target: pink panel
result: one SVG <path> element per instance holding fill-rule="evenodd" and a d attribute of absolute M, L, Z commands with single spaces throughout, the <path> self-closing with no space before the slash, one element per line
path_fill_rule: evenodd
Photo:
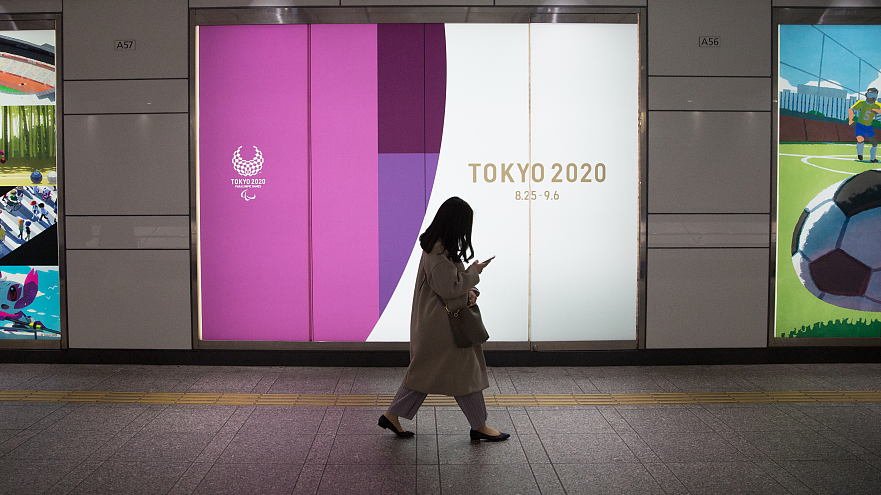
<path fill-rule="evenodd" d="M 199 172 L 201 288 L 203 340 L 309 340 L 307 89 L 307 27 L 303 25 L 279 26 L 203 26 L 199 28 Z M 241 146 L 239 168 L 233 166 L 233 156 Z M 261 163 L 254 146 L 263 154 Z"/>
<path fill-rule="evenodd" d="M 379 317 L 378 240 L 378 201 L 377 38 L 375 25 L 312 25 L 311 30 L 311 127 L 312 149 L 313 338 L 318 341 L 365 341 Z"/>

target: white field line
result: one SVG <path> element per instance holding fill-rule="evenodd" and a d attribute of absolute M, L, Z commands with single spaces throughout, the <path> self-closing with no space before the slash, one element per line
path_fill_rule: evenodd
<path fill-rule="evenodd" d="M 780 156 L 802 157 L 801 162 L 816 168 L 827 171 L 851 176 L 856 175 L 856 173 L 837 170 L 819 166 L 809 162 L 810 159 L 819 158 L 837 160 L 853 161 L 853 155 L 805 155 L 795 154 L 779 153 Z"/>

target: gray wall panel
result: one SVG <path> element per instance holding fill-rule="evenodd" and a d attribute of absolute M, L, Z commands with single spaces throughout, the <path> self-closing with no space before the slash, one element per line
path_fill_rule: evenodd
<path fill-rule="evenodd" d="M 142 114 L 138 115 L 78 115 L 65 117 L 65 213 L 73 215 L 187 215 L 189 211 L 188 118 L 187 114 Z"/>
<path fill-rule="evenodd" d="M 53 13 L 62 12 L 62 0 L 2 0 L 0 3 L 0 13 Z"/>
<path fill-rule="evenodd" d="M 771 28 L 771 3 L 767 0 L 740 0 L 735 2 L 727 0 L 649 0 L 647 29 L 648 49 L 648 75 L 701 76 L 771 76 L 772 35 Z M 701 47 L 698 42 L 700 36 L 716 36 L 721 38 L 721 45 L 714 47 Z"/>
<path fill-rule="evenodd" d="M 190 300 L 189 251 L 105 251 L 67 251 L 68 336 L 70 348 L 174 349 L 190 349 L 192 344 Z"/>
<path fill-rule="evenodd" d="M 189 237 L 190 225 L 188 216 L 66 216 L 66 249 L 189 249 Z"/>
<path fill-rule="evenodd" d="M 677 112 L 649 111 L 648 144 L 648 213 L 770 213 L 770 151 L 771 112 Z"/>
<path fill-rule="evenodd" d="M 772 99 L 771 78 L 697 77 L 650 77 L 648 81 L 648 110 L 694 110 L 713 111 L 726 110 L 749 111 L 770 111 Z"/>
<path fill-rule="evenodd" d="M 770 247 L 770 214 L 720 215 L 682 215 L 650 214 L 647 220 L 648 248 L 691 247 Z"/>
<path fill-rule="evenodd" d="M 768 335 L 768 283 L 769 249 L 650 249 L 648 253 L 646 348 L 721 348 L 766 347 Z"/>
<path fill-rule="evenodd" d="M 83 79 L 188 78 L 188 0 L 77 0 L 66 4 L 63 20 L 64 24 L 64 79 Z M 119 51 L 115 49 L 115 40 L 136 40 L 135 49 Z"/>
<path fill-rule="evenodd" d="M 69 81 L 64 84 L 64 113 L 69 114 L 124 113 L 138 113 L 189 112 L 189 92 L 188 81 L 184 79 L 161 80 L 121 80 L 99 81 Z"/>

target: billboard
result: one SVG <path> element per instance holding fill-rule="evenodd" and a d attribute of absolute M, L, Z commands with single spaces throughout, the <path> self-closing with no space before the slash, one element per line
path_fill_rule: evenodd
<path fill-rule="evenodd" d="M 481 308 L 493 341 L 636 341 L 639 198 L 639 42 L 635 24 L 300 24 L 296 25 L 198 26 L 196 34 L 200 338 L 204 340 L 275 341 L 408 341 L 410 310 L 420 250 L 416 240 L 443 201 L 454 195 L 469 201 L 475 212 L 473 241 L 478 259 L 497 258 L 481 277 Z"/>
<path fill-rule="evenodd" d="M 60 312 L 57 220 L 58 214 L 56 106 L 56 62 L 55 57 L 56 35 L 55 30 L 0 31 L 0 228 L 0 319 L 0 339 L 60 340 Z"/>
<path fill-rule="evenodd" d="M 779 25 L 779 115 L 777 200 L 776 305 L 774 336 L 778 338 L 804 338 L 881 337 L 881 216 L 881 173 L 877 151 L 877 134 L 881 132 L 881 105 L 876 101 L 881 82 L 881 55 L 870 47 L 881 40 L 881 26 L 857 25 Z"/>

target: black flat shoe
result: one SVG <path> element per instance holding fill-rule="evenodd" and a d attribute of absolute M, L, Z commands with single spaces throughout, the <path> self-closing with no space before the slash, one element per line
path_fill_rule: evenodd
<path fill-rule="evenodd" d="M 383 415 L 381 415 L 378 421 L 378 426 L 392 431 L 399 437 L 411 437 L 416 434 L 411 431 L 399 431 L 389 419 Z"/>
<path fill-rule="evenodd" d="M 492 442 L 507 440 L 511 435 L 507 433 L 499 433 L 499 435 L 493 436 L 488 435 L 481 432 L 477 430 L 471 429 L 470 432 L 470 436 L 471 440 L 484 440 Z"/>

